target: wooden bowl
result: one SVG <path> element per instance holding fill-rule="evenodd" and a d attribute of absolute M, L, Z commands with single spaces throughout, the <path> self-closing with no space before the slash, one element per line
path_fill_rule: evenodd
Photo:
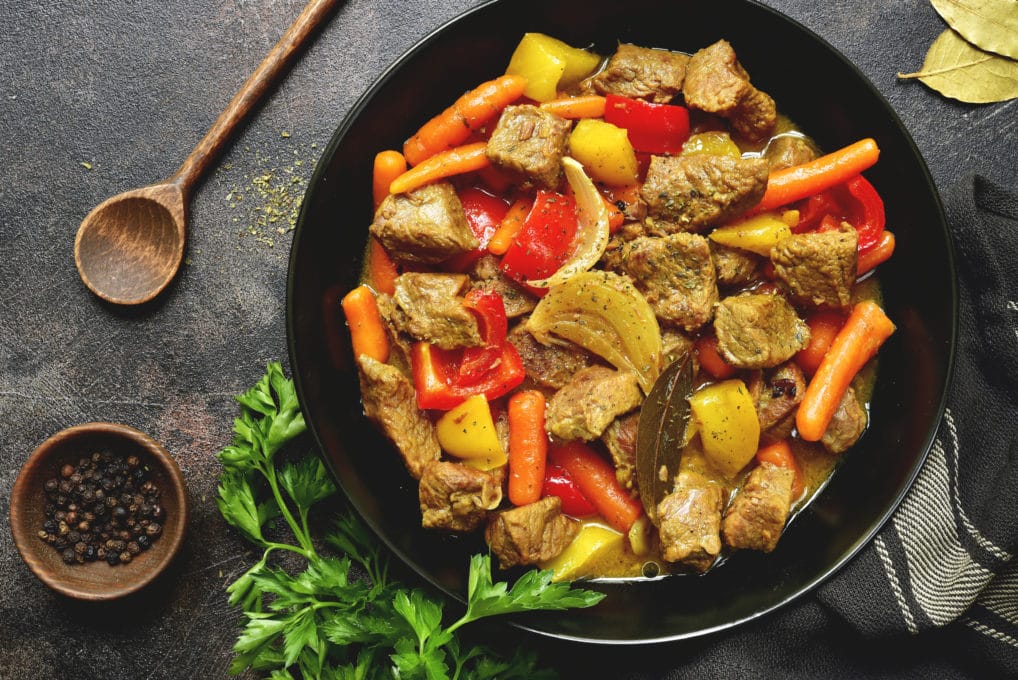
<path fill-rule="evenodd" d="M 142 432 L 122 424 L 94 422 L 68 428 L 51 436 L 34 451 L 21 469 L 13 487 L 10 506 L 10 522 L 14 541 L 25 563 L 40 580 L 55 591 L 75 599 L 96 601 L 116 599 L 136 592 L 154 580 L 169 564 L 180 549 L 185 536 L 189 512 L 184 480 L 179 467 L 163 447 Z M 110 566 L 105 560 L 68 565 L 62 559 L 60 552 L 39 538 L 38 534 L 45 520 L 46 498 L 44 488 L 46 481 L 58 476 L 63 464 L 73 465 L 82 457 L 100 450 L 107 450 L 115 454 L 136 455 L 149 469 L 149 479 L 157 485 L 161 493 L 160 501 L 166 513 L 162 533 L 149 549 L 136 555 L 130 563 Z"/>

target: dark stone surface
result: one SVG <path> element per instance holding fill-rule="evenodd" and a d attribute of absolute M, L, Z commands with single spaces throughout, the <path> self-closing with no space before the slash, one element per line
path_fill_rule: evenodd
<path fill-rule="evenodd" d="M 261 375 L 266 361 L 286 358 L 284 299 L 289 236 L 287 217 L 269 223 L 256 208 L 298 199 L 317 157 L 345 112 L 390 62 L 429 31 L 477 1 L 347 1 L 205 179 L 192 200 L 187 265 L 167 293 L 143 310 L 123 310 L 100 303 L 80 282 L 73 264 L 72 243 L 80 219 L 107 196 L 170 176 L 303 5 L 299 0 L 178 0 L 170 3 L 72 2 L 27 3 L 0 0 L 0 250 L 5 260 L 0 276 L 0 516 L 7 517 L 10 490 L 22 462 L 39 442 L 63 427 L 91 420 L 121 421 L 151 434 L 175 455 L 188 481 L 193 507 L 190 537 L 172 572 L 138 598 L 110 605 L 87 606 L 61 599 L 38 582 L 19 559 L 7 530 L 0 531 L 0 678 L 225 678 L 240 617 L 227 606 L 223 587 L 252 562 L 253 553 L 220 519 L 214 500 L 218 464 L 212 454 L 230 441 L 236 395 Z M 770 4 L 816 31 L 858 65 L 890 101 L 913 136 L 941 190 L 967 172 L 979 171 L 1002 183 L 1013 183 L 1018 155 L 1018 103 L 970 106 L 943 99 L 917 82 L 900 82 L 895 72 L 916 70 L 943 24 L 927 2 L 880 0 L 817 4 L 801 0 L 769 0 Z M 931 663 L 961 664 L 961 651 L 936 636 L 876 647 L 843 630 L 838 641 L 796 633 L 796 649 L 781 648 L 787 615 L 779 614 L 735 633 L 687 645 L 608 653 L 539 643 L 562 672 L 608 660 L 623 661 L 640 677 L 657 677 L 671 667 L 699 676 L 767 677 L 779 657 L 801 657 L 804 675 L 831 675 L 844 658 L 874 676 L 922 676 Z M 747 669 L 725 666 L 725 649 L 742 634 L 773 638 L 776 646 L 761 645 L 759 664 Z M 797 613 L 816 611 L 817 626 L 833 626 L 812 602 Z M 497 635 L 516 640 L 513 632 L 495 626 Z"/>

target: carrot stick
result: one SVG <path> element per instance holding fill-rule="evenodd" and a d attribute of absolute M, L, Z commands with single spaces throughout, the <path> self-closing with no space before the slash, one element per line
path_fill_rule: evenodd
<path fill-rule="evenodd" d="M 454 104 L 424 124 L 417 132 L 405 142 L 403 152 L 410 165 L 417 165 L 436 154 L 463 143 L 471 133 L 496 116 L 507 106 L 522 95 L 527 83 L 524 77 L 516 75 L 504 75 L 486 82 L 461 96 Z"/>
<path fill-rule="evenodd" d="M 407 170 L 406 160 L 400 152 L 392 150 L 384 150 L 375 155 L 373 170 L 373 193 L 374 205 L 376 209 L 389 193 L 389 187 L 396 178 Z"/>
<path fill-rule="evenodd" d="M 509 428 L 508 457 L 509 470 L 508 489 L 508 496 L 511 503 L 520 506 L 538 501 L 541 497 L 547 458 L 547 436 L 545 430 L 545 415 L 546 401 L 543 393 L 535 390 L 526 390 L 514 394 L 508 401 L 508 424 Z"/>
<path fill-rule="evenodd" d="M 532 201 L 528 199 L 518 199 L 512 204 L 488 243 L 488 251 L 495 255 L 503 255 L 508 249 L 512 241 L 524 223 L 532 208 Z"/>
<path fill-rule="evenodd" d="M 717 338 L 713 335 L 703 335 L 694 343 L 700 365 L 705 371 L 718 380 L 724 380 L 733 376 L 736 371 L 735 367 L 725 362 L 719 352 Z"/>
<path fill-rule="evenodd" d="M 623 533 L 627 533 L 633 524 L 643 513 L 642 503 L 629 495 L 619 482 L 612 465 L 595 451 L 581 441 L 571 441 L 564 444 L 550 447 L 548 453 L 549 462 L 565 469 L 574 480 L 582 493 L 595 507 L 600 515 L 610 526 Z"/>
<path fill-rule="evenodd" d="M 804 490 L 804 484 L 802 472 L 786 439 L 782 441 L 762 447 L 756 452 L 756 458 L 760 463 L 767 462 L 779 467 L 792 470 L 794 474 L 792 489 L 792 498 L 793 502 L 801 497 Z"/>
<path fill-rule="evenodd" d="M 387 361 L 389 354 L 389 344 L 388 337 L 379 312 L 374 295 L 366 285 L 360 285 L 345 295 L 341 303 L 350 330 L 354 356 L 366 355 L 380 362 Z"/>
<path fill-rule="evenodd" d="M 541 109 L 567 119 L 600 118 L 604 116 L 606 98 L 599 95 L 583 95 L 585 96 L 566 97 L 544 102 L 539 105 Z"/>
<path fill-rule="evenodd" d="M 859 254 L 857 260 L 857 276 L 861 276 L 867 273 L 890 258 L 894 251 L 896 243 L 894 233 L 885 230 L 882 234 L 879 241 L 870 249 Z"/>
<path fill-rule="evenodd" d="M 878 305 L 871 300 L 865 300 L 855 305 L 847 321 L 835 338 L 812 379 L 808 384 L 796 415 L 796 425 L 802 440 L 817 441 L 821 439 L 849 385 L 856 374 L 876 353 L 885 340 L 894 332 L 895 327 Z"/>
<path fill-rule="evenodd" d="M 771 210 L 823 191 L 848 180 L 875 164 L 879 156 L 879 149 L 873 139 L 866 138 L 806 163 L 776 171 L 769 175 L 766 192 L 760 202 L 752 211 L 756 212 Z"/>
<path fill-rule="evenodd" d="M 407 192 L 433 182 L 463 173 L 479 170 L 490 165 L 486 152 L 487 142 L 481 141 L 446 150 L 432 156 L 398 176 L 390 185 L 389 191 L 394 194 Z"/>
<path fill-rule="evenodd" d="M 398 268 L 380 243 L 373 236 L 370 240 L 368 256 L 368 272 L 371 285 L 377 292 L 392 295 L 395 291 L 395 281 L 399 274 Z"/>
<path fill-rule="evenodd" d="M 837 311 L 829 310 L 824 310 L 812 314 L 806 321 L 810 329 L 810 340 L 806 347 L 796 353 L 794 360 L 807 376 L 814 375 L 838 333 L 845 323 L 845 316 Z"/>

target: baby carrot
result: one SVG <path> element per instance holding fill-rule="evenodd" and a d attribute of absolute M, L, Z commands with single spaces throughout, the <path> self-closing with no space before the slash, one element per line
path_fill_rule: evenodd
<path fill-rule="evenodd" d="M 894 251 L 895 247 L 895 237 L 893 233 L 885 230 L 876 244 L 871 248 L 865 251 L 859 253 L 857 260 L 857 275 L 861 276 L 867 273 L 890 258 Z"/>
<path fill-rule="evenodd" d="M 806 347 L 799 351 L 794 358 L 797 365 L 809 376 L 814 375 L 845 321 L 844 315 L 839 312 L 831 310 L 821 310 L 811 315 L 806 321 L 810 329 L 810 340 Z"/>
<path fill-rule="evenodd" d="M 486 152 L 487 142 L 481 141 L 453 148 L 433 155 L 400 175 L 390 185 L 389 190 L 391 194 L 404 193 L 436 181 L 468 172 L 479 170 L 490 165 Z"/>
<path fill-rule="evenodd" d="M 849 385 L 856 374 L 876 353 L 885 340 L 894 332 L 895 327 L 878 305 L 870 299 L 856 304 L 844 325 L 835 337 L 812 379 L 808 384 L 796 415 L 796 425 L 802 439 L 806 441 L 817 441 L 821 439 Z"/>
<path fill-rule="evenodd" d="M 768 462 L 778 467 L 792 470 L 794 474 L 792 489 L 792 498 L 793 502 L 801 497 L 804 490 L 803 474 L 786 439 L 760 448 L 755 455 L 759 463 Z"/>
<path fill-rule="evenodd" d="M 642 503 L 628 494 L 618 481 L 613 466 L 595 451 L 581 441 L 574 440 L 549 448 L 548 454 L 550 462 L 566 470 L 576 483 L 583 495 L 596 507 L 599 514 L 610 526 L 623 533 L 627 533 L 634 523 L 643 513 Z"/>
<path fill-rule="evenodd" d="M 518 199 L 512 204 L 489 241 L 488 246 L 489 252 L 495 255 L 503 255 L 508 249 L 513 239 L 524 223 L 532 208 L 532 201 L 528 199 Z"/>
<path fill-rule="evenodd" d="M 567 119 L 600 118 L 604 116 L 606 98 L 599 95 L 584 95 L 573 97 L 565 97 L 540 103 L 540 108 L 546 111 Z"/>
<path fill-rule="evenodd" d="M 373 193 L 374 205 L 376 209 L 389 193 L 389 188 L 393 180 L 407 170 L 406 160 L 400 152 L 393 150 L 384 150 L 375 155 L 373 169 Z"/>
<path fill-rule="evenodd" d="M 461 96 L 454 104 L 427 122 L 411 137 L 404 144 L 404 156 L 411 165 L 417 165 L 436 154 L 462 144 L 471 134 L 497 115 L 506 107 L 522 95 L 527 83 L 524 77 L 516 75 L 504 75 L 480 85 Z"/>
<path fill-rule="evenodd" d="M 345 295 L 341 303 L 350 331 L 354 356 L 366 355 L 380 362 L 387 361 L 389 354 L 389 344 L 388 337 L 379 312 L 374 295 L 366 285 L 360 285 Z"/>
<path fill-rule="evenodd" d="M 818 193 L 848 180 L 875 164 L 879 156 L 879 149 L 873 139 L 867 138 L 803 164 L 775 171 L 769 175 L 766 191 L 760 202 L 753 210 L 757 212 L 771 210 Z"/>
<path fill-rule="evenodd" d="M 509 433 L 508 452 L 509 475 L 508 484 L 508 498 L 515 505 L 520 506 L 535 502 L 540 499 L 544 482 L 547 454 L 547 436 L 545 430 L 545 415 L 546 401 L 542 392 L 534 390 L 527 390 L 516 393 L 509 399 L 507 412 Z"/>
<path fill-rule="evenodd" d="M 372 287 L 378 292 L 392 295 L 395 291 L 395 281 L 399 274 L 398 268 L 380 243 L 373 236 L 370 240 L 368 255 L 368 271 Z"/>

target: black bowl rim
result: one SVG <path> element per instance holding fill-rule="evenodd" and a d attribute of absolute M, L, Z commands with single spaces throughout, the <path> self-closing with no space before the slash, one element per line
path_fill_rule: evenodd
<path fill-rule="evenodd" d="M 511 624 L 519 629 L 555 639 L 602 645 L 642 645 L 672 642 L 705 636 L 736 627 L 767 615 L 803 597 L 831 578 L 862 551 L 882 529 L 911 489 L 933 446 L 946 406 L 954 375 L 959 318 L 959 297 L 954 242 L 939 193 L 925 160 L 911 135 L 887 99 L 861 70 L 828 41 L 793 18 L 755 0 L 742 0 L 782 21 L 786 22 L 823 47 L 854 74 L 880 105 L 916 159 L 935 205 L 939 232 L 943 235 L 949 268 L 951 325 L 944 384 L 934 410 L 934 417 L 917 457 L 900 491 L 876 522 L 828 569 L 803 585 L 789 596 L 751 614 L 719 625 L 682 633 L 642 639 L 615 639 L 593 638 L 548 631 L 511 619 Z M 299 372 L 294 333 L 294 304 L 295 262 L 311 195 L 326 172 L 328 164 L 351 127 L 371 100 L 402 67 L 442 34 L 466 18 L 491 6 L 509 0 L 488 0 L 458 14 L 432 30 L 402 54 L 374 80 L 367 90 L 358 98 L 336 129 L 317 162 L 298 216 L 290 251 L 287 280 L 286 312 L 288 353 L 298 398 L 304 410 L 305 384 Z M 446 595 L 461 603 L 466 603 L 464 594 L 451 590 L 430 574 L 416 569 L 413 561 L 372 520 L 347 492 L 340 477 L 336 474 L 312 419 L 307 418 L 308 427 L 317 445 L 317 449 L 338 485 L 361 518 L 401 561 Z"/>

